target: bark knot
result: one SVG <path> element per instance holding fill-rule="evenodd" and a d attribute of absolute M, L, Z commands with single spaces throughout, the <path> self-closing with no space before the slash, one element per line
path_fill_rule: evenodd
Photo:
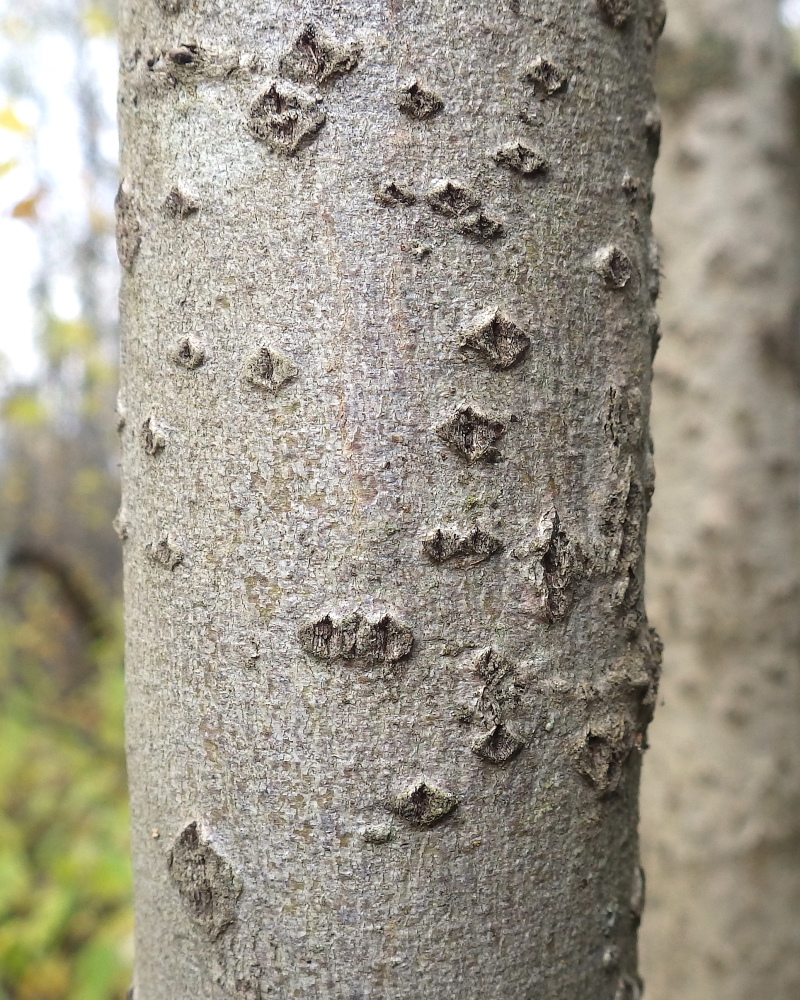
<path fill-rule="evenodd" d="M 361 662 L 366 664 L 383 663 L 393 664 L 411 654 L 414 640 L 412 630 L 386 613 L 378 619 L 370 619 L 361 612 L 357 611 L 348 616 L 338 619 L 329 614 L 298 629 L 298 637 L 302 648 L 314 657 L 327 661 L 343 660 Z"/>
<path fill-rule="evenodd" d="M 121 506 L 112 522 L 112 526 L 119 539 L 124 542 L 128 539 L 130 532 L 130 523 L 126 512 Z"/>
<path fill-rule="evenodd" d="M 363 839 L 366 843 L 374 845 L 382 845 L 387 843 L 391 840 L 392 834 L 392 829 L 389 823 L 383 824 L 373 824 L 365 827 L 362 834 Z"/>
<path fill-rule="evenodd" d="M 198 212 L 200 207 L 199 202 L 183 192 L 177 186 L 173 186 L 166 198 L 163 204 L 163 210 L 169 217 L 177 219 L 184 219 Z"/>
<path fill-rule="evenodd" d="M 154 563 L 172 571 L 184 561 L 184 551 L 171 534 L 165 531 L 156 541 L 146 545 L 146 553 L 149 559 Z"/>
<path fill-rule="evenodd" d="M 468 462 L 484 461 L 492 463 L 499 461 L 501 456 L 496 444 L 506 432 L 506 425 L 500 421 L 491 418 L 467 405 L 458 406 L 455 413 L 437 428 L 436 434 Z"/>
<path fill-rule="evenodd" d="M 160 453 L 166 447 L 167 441 L 166 431 L 165 427 L 153 418 L 149 417 L 143 422 L 141 431 L 143 446 L 146 454 L 154 456 Z"/>
<path fill-rule="evenodd" d="M 201 366 L 206 360 L 206 351 L 198 339 L 191 335 L 178 339 L 171 353 L 171 358 L 173 362 L 189 370 L 194 370 Z"/>
<path fill-rule="evenodd" d="M 477 194 L 458 181 L 445 179 L 436 182 L 427 193 L 426 200 L 432 210 L 448 218 L 457 218 L 472 213 L 481 203 Z"/>
<path fill-rule="evenodd" d="M 598 10 L 603 21 L 612 27 L 618 29 L 622 29 L 628 24 L 632 17 L 633 13 L 633 7 L 632 0 L 596 0 Z"/>
<path fill-rule="evenodd" d="M 354 41 L 342 42 L 313 22 L 308 22 L 301 28 L 291 47 L 280 59 L 279 68 L 281 75 L 298 82 L 311 81 L 321 85 L 356 68 L 360 57 L 360 46 Z"/>
<path fill-rule="evenodd" d="M 504 764 L 513 759 L 525 746 L 525 741 L 511 732 L 503 724 L 498 724 L 491 730 L 477 739 L 473 745 L 472 752 L 483 760 L 493 764 Z"/>
<path fill-rule="evenodd" d="M 634 750 L 646 750 L 646 730 L 654 712 L 661 669 L 661 642 L 653 630 L 642 629 L 636 640 L 631 643 L 629 649 L 600 680 L 582 689 L 581 697 L 585 702 L 586 722 L 572 750 L 576 767 L 602 797 L 613 794 L 621 783 L 624 764 Z M 634 891 L 632 907 L 637 899 Z"/>
<path fill-rule="evenodd" d="M 496 163 L 524 176 L 530 176 L 543 175 L 549 171 L 550 167 L 548 159 L 539 151 L 521 141 L 516 141 L 500 147 L 493 151 L 491 156 Z"/>
<path fill-rule="evenodd" d="M 510 369 L 523 358 L 530 345 L 530 339 L 506 313 L 496 308 L 490 308 L 476 315 L 468 326 L 461 344 L 462 352 L 477 354 L 487 360 L 492 368 L 502 370 Z"/>
<path fill-rule="evenodd" d="M 542 620 L 549 624 L 566 618 L 572 606 L 574 598 L 574 587 L 580 563 L 578 555 L 563 529 L 559 516 L 555 508 L 550 508 L 541 515 L 534 535 L 514 546 L 511 556 L 527 565 L 527 575 L 541 591 Z"/>
<path fill-rule="evenodd" d="M 653 4 L 648 26 L 648 34 L 646 42 L 647 49 L 652 49 L 662 34 L 666 25 L 667 15 L 667 7 L 666 0 L 653 0 Z"/>
<path fill-rule="evenodd" d="M 546 56 L 538 56 L 527 67 L 523 73 L 523 81 L 533 84 L 535 94 L 542 98 L 548 98 L 565 91 L 567 87 L 568 78 L 563 68 Z"/>
<path fill-rule="evenodd" d="M 313 139 L 326 121 L 326 115 L 320 106 L 321 98 L 287 81 L 271 81 L 266 88 L 251 105 L 247 126 L 251 135 L 256 139 L 264 142 L 276 152 L 288 155 L 296 153 L 303 144 Z"/>
<path fill-rule="evenodd" d="M 454 528 L 438 528 L 427 536 L 422 543 L 423 552 L 432 561 L 439 564 L 449 562 L 459 568 L 468 568 L 484 561 L 503 547 L 499 539 L 475 525 L 465 532 Z"/>
<path fill-rule="evenodd" d="M 422 86 L 418 81 L 414 80 L 401 87 L 396 96 L 396 100 L 399 110 L 411 119 L 419 121 L 430 119 L 444 108 L 444 103 L 438 95 Z"/>
<path fill-rule="evenodd" d="M 646 897 L 646 882 L 645 873 L 643 868 L 640 864 L 635 866 L 631 885 L 630 904 L 630 911 L 631 917 L 635 925 L 638 926 L 643 915 Z"/>
<path fill-rule="evenodd" d="M 616 290 L 622 290 L 628 285 L 633 275 L 633 268 L 630 258 L 622 249 L 614 245 L 609 245 L 599 249 L 596 253 L 594 259 L 594 265 L 595 269 L 602 279 L 607 287 Z"/>
<path fill-rule="evenodd" d="M 182 831 L 173 844 L 168 856 L 168 865 L 170 874 L 191 917 L 203 929 L 210 939 L 215 940 L 236 920 L 237 903 L 243 887 L 241 880 L 227 861 L 219 855 L 212 844 L 200 834 L 197 822 L 192 822 Z"/>
<path fill-rule="evenodd" d="M 630 729 L 625 721 L 608 721 L 593 724 L 587 727 L 579 744 L 575 747 L 574 756 L 578 769 L 602 796 L 612 793 L 618 788 L 622 774 L 622 768 L 633 747 Z"/>
<path fill-rule="evenodd" d="M 455 231 L 463 235 L 472 236 L 482 240 L 494 239 L 504 233 L 504 225 L 501 221 L 480 208 L 481 201 L 477 194 L 466 186 L 455 180 L 446 179 L 435 182 L 426 195 L 426 202 L 434 212 L 452 220 Z"/>
<path fill-rule="evenodd" d="M 299 368 L 288 358 L 265 346 L 261 346 L 248 362 L 245 371 L 245 379 L 254 386 L 275 394 L 282 386 L 299 375 Z"/>
<path fill-rule="evenodd" d="M 379 185 L 375 195 L 375 199 L 377 203 L 385 207 L 395 207 L 399 205 L 408 206 L 413 205 L 416 201 L 416 196 L 413 190 L 407 187 L 393 181 L 389 181 Z"/>
<path fill-rule="evenodd" d="M 653 157 L 657 157 L 660 147 L 662 132 L 662 116 L 660 108 L 657 104 L 646 113 L 643 124 L 646 141 L 648 149 Z"/>
<path fill-rule="evenodd" d="M 116 230 L 116 244 L 119 261 L 125 270 L 131 271 L 139 251 L 141 243 L 141 228 L 139 223 L 132 192 L 128 180 L 123 180 L 119 187 L 115 200 Z"/>
<path fill-rule="evenodd" d="M 642 983 L 638 976 L 634 977 L 625 973 L 619 978 L 614 996 L 614 1000 L 641 1000 L 643 994 L 642 989 Z"/>
<path fill-rule="evenodd" d="M 502 723 L 507 712 L 517 709 L 521 703 L 526 684 L 521 675 L 521 667 L 516 662 L 488 647 L 479 654 L 472 667 L 474 673 L 483 683 L 477 695 L 475 707 L 476 712 L 482 719 L 496 728 Z"/>
<path fill-rule="evenodd" d="M 448 791 L 422 781 L 398 795 L 389 806 L 392 812 L 412 825 L 420 827 L 430 827 L 441 821 L 458 807 L 458 798 Z"/>
<path fill-rule="evenodd" d="M 480 208 L 477 212 L 455 218 L 452 226 L 460 235 L 472 236 L 484 241 L 494 239 L 504 234 L 504 225 L 502 221 Z"/>

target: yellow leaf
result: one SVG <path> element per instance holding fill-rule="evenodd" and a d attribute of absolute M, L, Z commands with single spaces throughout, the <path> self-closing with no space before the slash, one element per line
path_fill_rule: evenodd
<path fill-rule="evenodd" d="M 116 33 L 116 24 L 110 13 L 102 7 L 98 5 L 91 5 L 85 11 L 82 18 L 84 31 L 88 37 L 94 37 L 111 36 Z"/>
<path fill-rule="evenodd" d="M 14 16 L 8 16 L 0 20 L 0 32 L 10 41 L 19 44 L 24 44 L 30 41 L 33 34 L 32 25 L 22 17 Z"/>
<path fill-rule="evenodd" d="M 26 392 L 20 392 L 6 399 L 3 406 L 2 415 L 9 423 L 24 426 L 40 426 L 46 422 L 46 412 L 42 403 L 34 394 Z"/>
<path fill-rule="evenodd" d="M 70 354 L 76 354 L 82 357 L 87 357 L 97 340 L 96 334 L 90 325 L 82 320 L 69 321 L 51 317 L 48 322 L 44 334 L 44 346 L 48 356 L 57 361 Z"/>
<path fill-rule="evenodd" d="M 23 135 L 29 135 L 33 130 L 19 118 L 11 105 L 7 105 L 0 110 L 0 128 Z"/>
<path fill-rule="evenodd" d="M 93 204 L 89 206 L 89 221 L 93 235 L 104 235 L 113 231 L 114 227 L 114 219 L 96 205 Z"/>
<path fill-rule="evenodd" d="M 0 163 L 0 178 L 12 171 L 15 167 L 19 165 L 19 161 L 16 159 L 11 159 Z"/>
<path fill-rule="evenodd" d="M 37 212 L 39 203 L 44 193 L 41 189 L 32 195 L 16 204 L 11 213 L 12 218 L 34 221 L 37 219 Z"/>

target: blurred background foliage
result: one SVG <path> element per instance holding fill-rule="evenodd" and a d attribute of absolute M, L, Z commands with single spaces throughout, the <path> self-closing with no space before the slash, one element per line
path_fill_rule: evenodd
<path fill-rule="evenodd" d="M 124 754 L 120 551 L 111 524 L 119 501 L 114 409 L 117 347 L 116 297 L 117 268 L 113 245 L 113 200 L 117 182 L 115 117 L 116 11 L 113 2 L 69 0 L 0 0 L 0 464 L 0 1000 L 124 1000 L 133 959 L 127 799 Z"/>

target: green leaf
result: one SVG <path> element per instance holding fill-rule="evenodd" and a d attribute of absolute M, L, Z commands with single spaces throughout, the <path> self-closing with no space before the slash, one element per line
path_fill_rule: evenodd
<path fill-rule="evenodd" d="M 85 11 L 82 17 L 83 28 L 85 33 L 88 37 L 109 37 L 116 34 L 116 24 L 110 12 L 96 4 L 92 4 Z"/>

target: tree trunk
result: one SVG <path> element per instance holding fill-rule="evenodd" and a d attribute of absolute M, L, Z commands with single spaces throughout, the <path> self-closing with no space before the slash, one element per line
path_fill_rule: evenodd
<path fill-rule="evenodd" d="M 795 1000 L 800 994 L 800 671 L 798 663 L 799 596 L 798 425 L 797 283 L 798 257 L 797 153 L 792 144 L 784 51 L 777 4 L 740 0 L 673 0 L 660 63 L 659 90 L 665 113 L 665 147 L 657 178 L 656 223 L 666 276 L 662 309 L 665 337 L 656 368 L 653 423 L 659 478 L 648 559 L 648 600 L 666 645 L 664 701 L 645 770 L 642 832 L 650 898 L 641 951 L 650 1000 L 754 1000 Z"/>
<path fill-rule="evenodd" d="M 639 751 L 653 704 L 659 656 L 641 604 L 644 522 L 652 481 L 647 429 L 656 270 L 649 225 L 650 183 L 660 124 L 653 105 L 652 63 L 661 10 L 647 0 L 433 3 L 128 2 L 123 4 L 121 107 L 124 179 L 117 203 L 124 335 L 121 401 L 125 494 L 118 528 L 126 540 L 128 726 L 137 908 L 136 1000 L 212 997 L 449 999 L 637 998 L 636 933 L 642 891 L 636 830 Z"/>

